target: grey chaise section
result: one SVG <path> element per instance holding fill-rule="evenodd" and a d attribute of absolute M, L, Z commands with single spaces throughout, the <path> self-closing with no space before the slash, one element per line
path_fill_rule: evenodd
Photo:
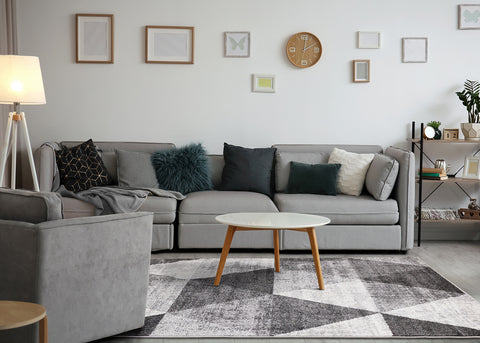
<path fill-rule="evenodd" d="M 176 218 L 177 204 L 176 199 L 152 196 L 144 202 L 139 211 L 154 212 L 154 219 L 152 239 L 152 251 L 169 249 L 173 249 L 174 241 L 174 223 Z M 117 170 L 116 149 L 121 150 L 152 153 L 161 150 L 171 149 L 176 146 L 171 143 L 153 143 L 131 142 L 95 142 L 95 144 L 101 152 L 101 155 L 107 169 L 115 184 L 118 182 Z M 43 145 L 35 152 L 36 158 L 36 162 L 39 174 L 39 183 L 41 191 L 51 191 L 54 186 L 55 155 L 52 147 L 48 145 Z M 70 218 L 88 216 L 94 216 L 94 211 L 93 205 L 87 203 L 73 198 L 63 198 L 63 211 L 66 218 Z M 61 143 L 68 147 L 75 146 L 83 142 L 77 141 L 65 141 Z"/>
<path fill-rule="evenodd" d="M 54 193 L 34 192 L 0 189 L 0 300 L 26 301 L 42 304 L 47 308 L 49 343 L 72 343 L 96 340 L 143 326 L 144 322 L 152 230 L 152 214 L 143 212 L 71 219 L 61 219 L 61 197 Z M 38 335 L 37 327 L 30 326 L 0 332 L 0 342 L 19 343 L 36 342 Z"/>

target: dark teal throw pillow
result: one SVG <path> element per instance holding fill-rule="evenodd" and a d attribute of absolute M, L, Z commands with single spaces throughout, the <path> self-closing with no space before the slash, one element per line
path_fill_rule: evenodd
<path fill-rule="evenodd" d="M 212 190 L 212 184 L 210 176 L 210 171 L 208 163 L 208 158 L 205 150 L 201 144 L 191 144 L 186 146 L 174 149 L 158 151 L 153 153 L 151 159 L 160 189 L 175 191 L 185 194 L 193 192 L 208 190 Z"/>
<path fill-rule="evenodd" d="M 286 193 L 303 193 L 312 194 L 335 195 L 337 194 L 337 177 L 341 164 L 306 164 L 292 161 L 290 164 L 290 173 Z"/>

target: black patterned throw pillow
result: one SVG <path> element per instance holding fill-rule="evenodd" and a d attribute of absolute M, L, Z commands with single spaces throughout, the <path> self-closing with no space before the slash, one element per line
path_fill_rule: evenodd
<path fill-rule="evenodd" d="M 56 161 L 60 176 L 61 182 L 67 190 L 75 192 L 83 191 L 95 186 L 103 186 L 111 184 L 112 181 L 102 160 L 92 140 L 91 139 L 77 146 L 56 151 Z"/>

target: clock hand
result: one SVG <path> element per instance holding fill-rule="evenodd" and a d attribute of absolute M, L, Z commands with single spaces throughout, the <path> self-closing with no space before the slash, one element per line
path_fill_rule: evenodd
<path fill-rule="evenodd" d="M 316 45 L 318 43 L 315 43 L 303 49 L 303 53 L 304 52 L 310 48 Z"/>

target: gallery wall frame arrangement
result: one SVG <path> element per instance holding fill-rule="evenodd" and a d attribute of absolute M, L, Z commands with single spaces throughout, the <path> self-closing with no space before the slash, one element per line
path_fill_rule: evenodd
<path fill-rule="evenodd" d="M 427 63 L 428 59 L 428 38 L 424 37 L 406 37 L 402 39 L 402 63 Z"/>
<path fill-rule="evenodd" d="M 194 64 L 194 27 L 180 26 L 145 26 L 145 63 L 180 64 Z"/>
<path fill-rule="evenodd" d="M 250 32 L 224 32 L 224 57 L 236 57 L 245 58 L 250 57 Z"/>
<path fill-rule="evenodd" d="M 253 74 L 252 77 L 252 92 L 271 93 L 275 93 L 276 91 L 276 84 L 275 75 L 269 74 Z"/>
<path fill-rule="evenodd" d="M 357 34 L 357 48 L 362 49 L 379 49 L 381 46 L 381 34 L 380 32 L 376 32 L 358 31 Z"/>
<path fill-rule="evenodd" d="M 114 63 L 114 18 L 113 14 L 76 14 L 76 63 Z"/>
<path fill-rule="evenodd" d="M 370 82 L 370 60 L 353 60 L 353 82 L 356 83 L 366 83 Z"/>
<path fill-rule="evenodd" d="M 480 4 L 459 4 L 458 7 L 458 29 L 463 30 L 476 29 L 480 29 Z"/>

